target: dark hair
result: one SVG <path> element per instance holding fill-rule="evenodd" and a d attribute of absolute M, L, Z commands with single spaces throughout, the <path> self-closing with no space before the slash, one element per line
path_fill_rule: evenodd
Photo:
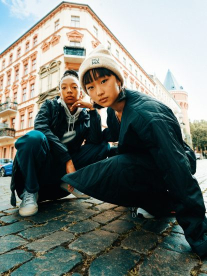
<path fill-rule="evenodd" d="M 83 85 L 85 86 L 89 83 L 93 82 L 93 81 L 98 79 L 99 78 L 106 76 L 111 76 L 111 75 L 115 76 L 117 80 L 119 80 L 115 73 L 108 69 L 104 68 L 93 68 L 95 69 L 91 69 L 86 72 L 83 77 Z"/>
<path fill-rule="evenodd" d="M 61 81 L 64 77 L 69 76 L 73 76 L 77 78 L 79 81 L 79 77 L 77 72 L 73 70 L 66 70 L 63 75 L 61 79 Z"/>

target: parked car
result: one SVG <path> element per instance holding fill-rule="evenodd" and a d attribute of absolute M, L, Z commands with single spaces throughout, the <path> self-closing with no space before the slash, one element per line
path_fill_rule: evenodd
<path fill-rule="evenodd" d="M 0 176 L 3 177 L 8 175 L 12 175 L 12 171 L 13 163 L 12 159 L 2 158 L 4 159 L 0 159 Z"/>
<path fill-rule="evenodd" d="M 195 153 L 196 157 L 196 159 L 199 159 L 200 161 L 201 157 L 201 153 Z"/>

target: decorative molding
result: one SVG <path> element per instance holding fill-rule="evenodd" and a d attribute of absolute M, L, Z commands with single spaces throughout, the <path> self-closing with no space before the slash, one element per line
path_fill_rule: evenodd
<path fill-rule="evenodd" d="M 29 58 L 33 59 L 32 60 L 36 58 L 37 58 L 37 56 L 38 52 L 36 51 L 30 55 Z"/>
<path fill-rule="evenodd" d="M 17 90 L 18 89 L 18 85 L 17 84 L 13 84 L 12 88 L 11 86 L 12 90 Z"/>
<path fill-rule="evenodd" d="M 80 42 L 82 42 L 82 40 L 84 36 L 84 35 L 76 30 L 66 33 L 67 37 L 68 37 L 69 41 Z"/>
<path fill-rule="evenodd" d="M 20 63 L 16 63 L 18 64 L 14 65 L 14 69 L 16 70 L 19 69 L 20 65 Z"/>
<path fill-rule="evenodd" d="M 28 79 L 28 80 L 30 83 L 30 84 L 35 82 L 36 75 L 31 75 Z"/>
<path fill-rule="evenodd" d="M 124 70 L 123 69 L 124 77 L 126 77 L 127 78 L 129 74 Z"/>
<path fill-rule="evenodd" d="M 50 46 L 50 42 L 44 42 L 42 46 L 41 45 L 42 52 L 47 52 L 45 51 L 49 50 Z"/>
<path fill-rule="evenodd" d="M 20 84 L 21 84 L 22 87 L 27 85 L 28 80 L 25 80 L 23 79 Z"/>
<path fill-rule="evenodd" d="M 59 35 L 53 35 L 53 37 L 51 39 L 49 43 L 53 46 L 54 46 L 59 43 L 60 39 L 61 36 Z"/>
<path fill-rule="evenodd" d="M 95 48 L 101 43 L 98 41 L 91 41 L 93 49 L 94 48 Z"/>

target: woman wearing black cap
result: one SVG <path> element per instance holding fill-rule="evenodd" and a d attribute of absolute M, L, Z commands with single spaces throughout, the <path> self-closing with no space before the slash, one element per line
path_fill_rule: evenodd
<path fill-rule="evenodd" d="M 86 198 L 87 196 L 81 193 L 66 183 L 61 183 L 61 177 L 66 173 L 71 173 L 83 167 L 92 163 L 107 158 L 108 148 L 108 143 L 102 141 L 101 117 L 91 103 L 83 101 L 82 97 L 77 73 L 73 70 L 69 70 L 64 73 L 60 83 L 60 93 L 61 95 L 52 100 L 46 100 L 42 105 L 35 119 L 34 129 L 16 141 L 15 146 L 17 150 L 16 157 L 14 162 L 11 186 L 12 193 L 11 204 L 15 206 L 15 196 L 14 191 L 16 190 L 18 195 L 22 200 L 19 210 L 20 216 L 30 216 L 36 214 L 38 210 L 37 200 L 55 199 L 64 197 L 71 193 L 80 198 Z"/>
<path fill-rule="evenodd" d="M 186 238 L 193 250 L 200 256 L 207 254 L 207 221 L 205 215 L 205 208 L 201 190 L 195 177 L 196 161 L 193 151 L 184 143 L 179 123 L 170 108 L 153 98 L 137 91 L 133 91 L 123 88 L 124 79 L 119 65 L 111 55 L 109 51 L 100 45 L 88 56 L 82 64 L 79 71 L 82 88 L 87 92 L 96 105 L 107 108 L 108 115 L 107 120 L 108 128 L 103 131 L 104 139 L 111 142 L 118 141 L 119 154 L 115 156 L 91 165 L 71 174 L 64 176 L 63 180 L 79 190 L 96 198 L 112 203 L 127 206 L 136 206 L 147 211 L 146 214 L 158 217 L 169 214 L 174 210 L 178 222 L 183 229 Z"/>

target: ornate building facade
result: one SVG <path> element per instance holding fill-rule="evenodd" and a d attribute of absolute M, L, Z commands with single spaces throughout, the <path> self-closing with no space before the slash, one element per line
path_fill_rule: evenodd
<path fill-rule="evenodd" d="M 155 76 L 150 76 L 124 47 L 121 43 L 88 5 L 66 2 L 62 2 L 38 22 L 30 29 L 0 54 L 0 158 L 14 158 L 15 152 L 14 144 L 17 139 L 29 131 L 33 129 L 34 119 L 42 102 L 47 98 L 52 98 L 59 94 L 59 82 L 63 72 L 67 69 L 73 69 L 78 71 L 79 67 L 86 55 L 90 53 L 95 47 L 101 43 L 110 50 L 112 54 L 119 64 L 124 73 L 125 85 L 127 88 L 138 90 L 162 101 L 170 106 L 181 123 L 181 109 L 176 100 L 167 90 Z M 102 111 L 103 121 L 104 126 L 104 111 Z"/>

